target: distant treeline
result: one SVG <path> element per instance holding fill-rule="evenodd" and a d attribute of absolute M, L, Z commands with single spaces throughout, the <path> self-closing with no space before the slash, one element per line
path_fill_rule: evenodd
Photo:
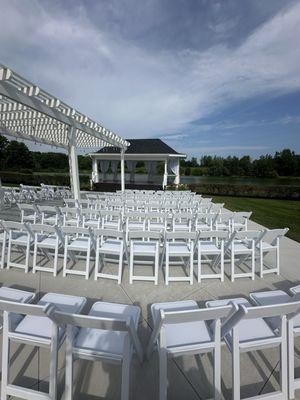
<path fill-rule="evenodd" d="M 298 155 L 289 149 L 285 149 L 279 152 L 276 152 L 274 156 L 270 155 L 264 155 L 257 159 L 251 159 L 250 156 L 244 156 L 240 158 L 233 156 L 224 157 L 212 156 L 203 156 L 198 164 L 197 158 L 181 162 L 182 172 L 186 175 L 227 176 L 251 176 L 268 178 L 282 176 L 300 176 L 300 155 Z"/>
<path fill-rule="evenodd" d="M 248 156 L 244 156 L 240 158 L 234 156 L 230 156 L 226 158 L 215 156 L 203 156 L 198 164 L 197 158 L 181 161 L 181 174 L 188 175 L 203 176 L 243 176 L 266 177 L 291 176 L 300 176 L 300 156 L 289 149 L 285 149 L 272 155 L 265 155 L 253 160 Z M 24 143 L 15 141 L 8 141 L 4 136 L 0 135 L 0 171 L 20 171 L 24 172 L 29 171 L 67 172 L 69 168 L 68 159 L 67 155 L 62 153 L 46 152 L 31 152 Z M 78 159 L 79 169 L 82 171 L 91 171 L 92 165 L 90 157 L 79 155 Z M 145 169 L 142 162 L 137 162 L 137 172 L 144 173 Z M 157 167 L 157 173 L 162 174 L 164 168 L 163 163 L 159 163 Z"/>
<path fill-rule="evenodd" d="M 0 135 L 0 170 L 13 171 L 33 171 L 64 172 L 69 170 L 68 158 L 66 154 L 53 152 L 31 152 L 24 143 L 16 141 L 8 141 L 5 137 Z M 87 170 L 91 171 L 92 165 L 91 158 L 80 155 L 78 157 L 79 170 Z"/>

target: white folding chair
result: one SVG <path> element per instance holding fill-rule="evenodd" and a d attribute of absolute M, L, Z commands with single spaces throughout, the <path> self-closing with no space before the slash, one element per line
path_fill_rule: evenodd
<path fill-rule="evenodd" d="M 161 233 L 156 231 L 130 231 L 129 234 L 130 259 L 129 262 L 129 281 L 131 285 L 134 280 L 154 281 L 155 285 L 159 284 L 158 283 L 159 255 L 159 248 L 161 240 Z M 137 275 L 134 271 L 134 257 L 142 257 L 143 259 L 138 261 L 139 264 L 149 264 L 148 259 L 146 262 L 145 258 L 153 259 L 154 263 L 154 271 L 153 275 Z"/>
<path fill-rule="evenodd" d="M 232 220 L 234 213 L 232 212 L 225 212 L 227 213 L 217 214 L 217 218 L 214 221 L 214 226 L 213 226 L 215 230 L 224 230 L 230 232 L 232 231 Z"/>
<path fill-rule="evenodd" d="M 173 232 L 167 232 L 165 233 L 163 254 L 162 259 L 162 263 L 165 255 L 165 282 L 167 286 L 171 281 L 187 281 L 191 284 L 193 284 L 193 269 L 194 247 L 195 241 L 197 236 L 196 232 L 178 231 Z M 170 258 L 176 258 L 181 265 L 184 264 L 185 268 L 187 271 L 187 276 L 170 276 Z"/>
<path fill-rule="evenodd" d="M 233 215 L 232 219 L 232 223 L 231 230 L 234 231 L 244 230 L 248 230 L 248 222 L 252 214 L 252 212 L 235 212 Z"/>
<path fill-rule="evenodd" d="M 229 254 L 231 263 L 231 280 L 233 283 L 236 278 L 249 277 L 253 280 L 255 279 L 255 241 L 261 231 L 247 230 L 249 231 L 243 231 L 233 232 L 225 246 L 224 250 Z M 250 267 L 244 264 L 248 271 L 247 272 L 241 271 L 241 262 L 237 264 L 237 258 L 244 261 L 250 257 Z M 236 267 L 239 267 L 240 271 L 236 273 Z"/>
<path fill-rule="evenodd" d="M 125 212 L 124 214 L 125 224 L 126 240 L 128 240 L 128 233 L 131 231 L 139 231 L 137 230 L 145 231 L 146 229 L 146 214 L 143 212 L 136 211 L 132 211 L 130 212 Z"/>
<path fill-rule="evenodd" d="M 91 227 L 91 228 L 100 229 L 101 227 L 101 216 L 99 211 L 90 208 L 88 209 L 81 209 L 80 214 L 81 212 L 82 222 L 82 226 L 86 228 Z"/>
<path fill-rule="evenodd" d="M 225 231 L 202 231 L 198 233 L 197 247 L 198 273 L 197 275 L 198 279 L 198 283 L 200 283 L 202 279 L 208 279 L 219 278 L 223 283 L 224 279 L 224 241 L 228 239 L 228 233 Z M 211 271 L 210 273 L 204 273 L 203 268 L 201 264 L 209 262 Z M 218 263 L 213 263 L 214 259 L 210 260 L 211 256 L 215 257 L 219 260 Z"/>
<path fill-rule="evenodd" d="M 93 233 L 91 228 L 86 228 L 69 226 L 65 226 L 61 229 L 64 237 L 64 251 L 63 274 L 64 278 L 67 274 L 71 274 L 83 276 L 87 279 L 89 278 L 90 270 L 90 258 L 92 249 L 95 248 L 94 245 Z M 85 260 L 85 268 L 82 270 L 74 267 L 79 260 L 80 256 Z M 68 255 L 71 259 L 72 263 L 72 268 L 68 268 Z"/>
<path fill-rule="evenodd" d="M 62 312 L 75 314 L 81 311 L 86 302 L 86 298 L 53 293 L 48 293 L 42 297 L 37 305 L 25 304 L 21 304 L 9 301 L 0 301 L 0 308 L 3 312 L 3 333 L 2 366 L 1 400 L 8 400 L 8 396 L 12 396 L 29 400 L 57 400 L 57 367 L 58 351 L 65 338 L 65 329 L 52 322 L 46 315 L 53 306 Z M 50 361 L 49 394 L 35 390 L 16 385 L 10 382 L 9 372 L 10 360 L 10 346 L 12 342 L 16 342 L 49 349 L 51 357 Z M 25 317 L 20 319 L 15 317 L 17 315 Z"/>
<path fill-rule="evenodd" d="M 221 320 L 227 317 L 232 310 L 232 306 L 226 306 L 222 308 L 209 309 L 200 309 L 195 301 L 189 300 L 175 302 L 159 303 L 152 304 L 151 311 L 154 326 L 147 350 L 147 357 L 149 358 L 155 346 L 157 347 L 159 358 L 159 400 L 167 400 L 167 362 L 168 358 L 173 358 L 185 355 L 193 355 L 207 353 L 213 353 L 214 359 L 213 365 L 214 371 L 214 399 L 219 400 L 222 398 L 221 391 Z M 214 327 L 213 333 L 208 323 L 213 321 Z"/>
<path fill-rule="evenodd" d="M 177 231 L 184 231 L 191 232 L 194 220 L 194 214 L 190 212 L 174 212 L 172 216 L 172 229 L 174 232 Z"/>
<path fill-rule="evenodd" d="M 267 230 L 262 240 L 257 243 L 256 247 L 259 254 L 260 268 L 260 278 L 267 274 L 273 273 L 280 274 L 280 251 L 279 253 L 280 245 L 280 239 L 289 231 L 288 227 L 283 229 L 275 229 Z M 275 252 L 276 260 L 275 267 L 266 266 L 264 263 L 264 257 L 271 252 Z"/>
<path fill-rule="evenodd" d="M 95 274 L 94 279 L 103 278 L 113 279 L 117 280 L 120 285 L 122 277 L 124 254 L 125 254 L 128 260 L 126 240 L 125 235 L 123 231 L 107 229 L 95 229 L 94 232 L 95 242 L 96 240 L 95 249 L 96 254 L 95 259 Z M 103 272 L 103 269 L 108 256 L 117 257 L 118 266 L 118 270 L 117 274 Z M 109 260 L 111 262 L 115 262 L 116 260 L 110 257 Z"/>
<path fill-rule="evenodd" d="M 120 211 L 108 210 L 102 210 L 100 211 L 101 215 L 101 228 L 104 229 L 117 230 L 121 230 L 122 226 L 122 218 L 121 213 Z"/>
<path fill-rule="evenodd" d="M 0 288 L 0 301 L 5 301 L 21 303 L 31 303 L 35 297 L 35 293 L 34 293 L 10 287 L 2 286 Z M 4 312 L 0 311 L 0 330 L 2 330 L 3 326 L 3 313 Z M 16 316 L 15 314 L 15 318 L 17 321 L 20 317 Z"/>
<path fill-rule="evenodd" d="M 21 223 L 27 222 L 36 223 L 39 217 L 39 211 L 36 206 L 35 204 L 22 204 L 18 203 L 17 205 L 18 207 L 21 212 Z"/>
<path fill-rule="evenodd" d="M 152 231 L 159 231 L 159 232 L 167 230 L 167 226 L 168 214 L 160 212 L 155 212 L 151 211 L 146 213 L 147 223 L 146 222 L 147 230 Z"/>
<path fill-rule="evenodd" d="M 8 240 L 7 263 L 7 269 L 14 267 L 24 269 L 27 274 L 29 267 L 30 249 L 33 243 L 34 238 L 31 232 L 27 229 L 26 224 L 10 221 L 3 221 L 3 219 L 0 223 L 4 229 L 8 234 Z M 19 257 L 12 262 L 12 251 L 15 247 L 23 253 L 25 257 L 25 262 L 20 262 Z M 20 255 L 17 256 L 20 257 Z"/>
<path fill-rule="evenodd" d="M 196 213 L 194 225 L 196 231 L 209 231 L 213 230 L 213 227 L 214 223 L 218 216 L 217 214 L 201 213 Z"/>
<path fill-rule="evenodd" d="M 240 353 L 262 350 L 268 348 L 280 348 L 280 390 L 275 392 L 249 397 L 242 400 L 270 400 L 286 400 L 288 396 L 287 365 L 287 318 L 295 312 L 295 307 L 291 303 L 279 305 L 259 306 L 252 306 L 246 299 L 238 298 L 236 299 L 231 299 L 211 301 L 206 303 L 207 307 L 223 307 L 230 303 L 237 303 L 240 311 L 238 324 L 236 321 L 236 315 L 232 315 L 232 320 L 227 321 L 227 333 L 224 338 L 228 348 L 232 355 L 232 400 L 240 400 L 241 392 L 241 383 L 240 378 L 241 372 Z M 270 318 L 278 320 L 277 330 L 273 330 L 267 322 Z"/>
<path fill-rule="evenodd" d="M 55 276 L 57 275 L 58 261 L 59 251 L 63 246 L 64 244 L 62 232 L 58 226 L 55 227 L 50 225 L 35 224 L 30 226 L 34 236 L 33 266 L 32 272 L 34 273 L 38 271 L 50 272 Z M 37 263 L 37 258 L 39 250 L 42 252 L 43 256 L 47 257 L 50 262 L 53 255 L 53 266 L 46 266 Z M 54 250 L 54 254 L 50 253 Z"/>
<path fill-rule="evenodd" d="M 46 224 L 52 225 L 53 226 L 62 223 L 62 216 L 58 207 L 50 206 L 39 206 L 37 205 L 38 210 L 41 216 L 41 224 L 45 225 Z"/>
<path fill-rule="evenodd" d="M 73 372 L 73 364 L 76 359 L 82 359 L 92 361 L 101 361 L 116 364 L 120 364 L 122 368 L 121 400 L 129 400 L 130 370 L 132 356 L 135 351 L 141 363 L 143 359 L 143 354 L 141 345 L 137 333 L 140 311 L 139 307 L 129 305 L 101 302 L 95 302 L 88 315 L 70 315 L 59 312 L 54 312 L 49 315 L 55 322 L 61 326 L 67 326 L 66 353 L 66 375 L 65 400 L 73 400 L 73 394 L 74 383 Z"/>
<path fill-rule="evenodd" d="M 295 338 L 300 336 L 300 306 L 299 302 L 300 296 L 300 286 L 290 288 L 290 295 L 282 290 L 273 290 L 251 293 L 250 297 L 254 303 L 261 306 L 265 306 L 275 304 L 280 304 L 292 302 L 297 302 L 299 309 L 289 316 L 287 325 L 288 333 L 287 331 L 288 341 L 288 377 L 289 399 L 295 399 L 295 390 L 300 388 L 300 378 L 295 378 L 295 350 L 294 346 Z M 280 320 L 277 318 L 269 318 L 267 321 L 274 331 L 279 329 Z"/>
<path fill-rule="evenodd" d="M 80 210 L 79 208 L 61 207 L 63 208 L 59 208 L 59 210 L 62 216 L 63 226 L 67 226 L 80 227 L 81 225 L 81 217 Z"/>

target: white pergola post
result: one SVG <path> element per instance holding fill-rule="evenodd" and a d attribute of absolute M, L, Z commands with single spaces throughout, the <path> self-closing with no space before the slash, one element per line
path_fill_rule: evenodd
<path fill-rule="evenodd" d="M 175 185 L 179 185 L 180 183 L 180 160 L 178 157 L 176 160 L 177 162 L 175 168 L 175 178 L 174 183 Z"/>
<path fill-rule="evenodd" d="M 163 186 L 163 188 L 164 190 L 167 185 L 168 173 L 168 168 L 167 170 L 168 164 L 168 160 L 166 157 L 164 167 Z"/>
<path fill-rule="evenodd" d="M 74 127 L 70 126 L 68 129 L 68 148 L 69 164 L 70 178 L 71 188 L 73 195 L 75 199 L 80 199 L 80 186 L 79 177 L 78 162 L 76 150 L 76 130 Z"/>
<path fill-rule="evenodd" d="M 99 183 L 99 177 L 98 166 L 98 162 L 96 158 L 94 157 L 92 157 L 92 172 L 93 182 L 95 183 Z"/>
<path fill-rule="evenodd" d="M 121 149 L 121 191 L 125 191 L 125 170 L 124 155 L 124 151 L 125 153 L 124 149 Z"/>

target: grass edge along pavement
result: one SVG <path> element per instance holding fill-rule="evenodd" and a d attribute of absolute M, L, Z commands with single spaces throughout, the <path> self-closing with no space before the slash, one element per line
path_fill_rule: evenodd
<path fill-rule="evenodd" d="M 251 221 L 252 220 L 270 229 L 288 227 L 290 232 L 286 233 L 288 237 L 296 241 L 300 242 L 300 201 L 289 200 L 269 199 L 225 196 L 212 196 L 214 202 L 225 203 L 225 207 L 233 211 L 252 211 Z"/>

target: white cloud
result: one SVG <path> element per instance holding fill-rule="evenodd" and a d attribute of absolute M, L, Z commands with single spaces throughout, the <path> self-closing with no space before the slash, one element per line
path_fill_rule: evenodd
<path fill-rule="evenodd" d="M 124 137 L 146 137 L 166 134 L 178 136 L 177 132 L 185 132 L 190 126 L 191 121 L 205 116 L 231 103 L 261 94 L 273 92 L 284 93 L 300 88 L 300 48 L 296 42 L 300 34 L 300 3 L 277 15 L 254 32 L 237 48 L 217 46 L 203 52 L 191 51 L 151 51 L 124 40 L 90 23 L 82 7 L 74 8 L 67 13 L 56 1 L 54 6 L 34 0 L 0 0 L 0 60 L 78 108 Z"/>

